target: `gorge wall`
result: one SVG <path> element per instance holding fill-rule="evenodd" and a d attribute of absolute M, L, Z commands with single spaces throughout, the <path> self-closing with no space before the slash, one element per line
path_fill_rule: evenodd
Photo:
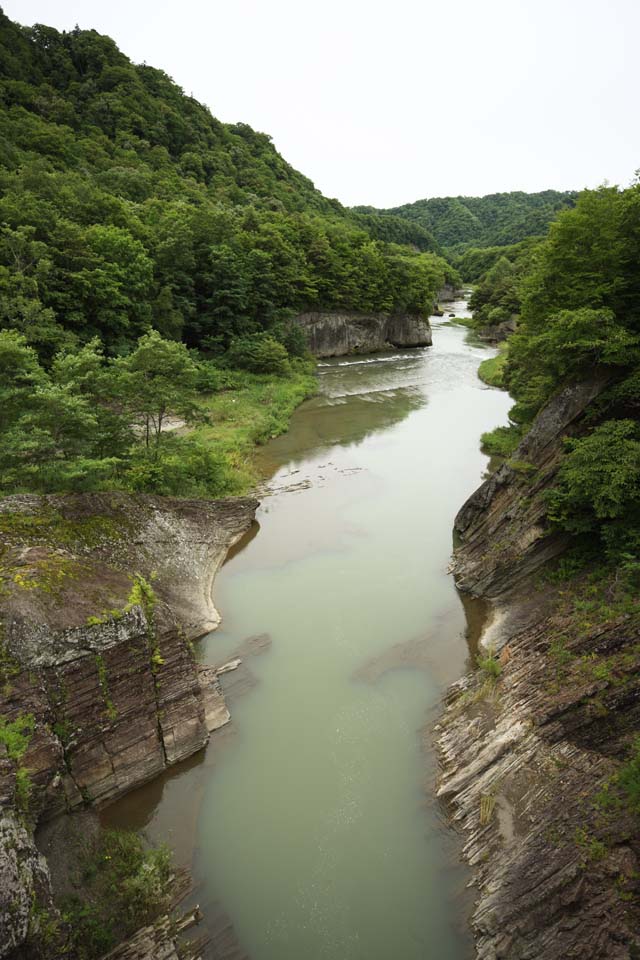
<path fill-rule="evenodd" d="M 258 501 L 250 499 L 203 501 L 119 494 L 81 494 L 61 496 L 12 496 L 0 500 L 0 527 L 3 537 L 0 571 L 0 711 L 4 723 L 28 729 L 26 750 L 19 756 L 0 741 L 0 806 L 3 812 L 0 839 L 0 956 L 5 956 L 26 937 L 35 900 L 44 905 L 50 900 L 47 864 L 34 847 L 31 830 L 38 823 L 83 805 L 107 803 L 205 746 L 211 731 L 230 718 L 214 670 L 198 668 L 190 641 L 212 629 L 219 621 L 211 596 L 213 579 L 228 550 L 251 525 Z"/>
<path fill-rule="evenodd" d="M 341 312 L 310 312 L 296 316 L 295 321 L 305 334 L 311 353 L 319 358 L 385 351 L 403 347 L 423 347 L 432 345 L 431 327 L 428 319 L 415 315 L 401 314 L 395 315 L 378 313 L 364 314 Z"/>
<path fill-rule="evenodd" d="M 473 920 L 478 956 L 484 960 L 562 960 L 580 957 L 589 960 L 627 960 L 640 954 L 640 844 L 636 818 L 617 794 L 614 779 L 640 721 L 640 624 L 630 613 L 609 611 L 605 621 L 588 610 L 589 586 L 584 596 L 543 574 L 546 563 L 563 552 L 567 542 L 546 524 L 545 495 L 559 467 L 564 436 L 580 435 L 587 406 L 606 384 L 596 378 L 563 389 L 540 414 L 513 457 L 488 478 L 461 509 L 455 523 L 460 542 L 454 554 L 454 575 L 461 590 L 492 600 L 494 616 L 485 631 L 482 655 L 499 664 L 466 676 L 452 688 L 437 736 L 443 770 L 439 792 L 465 836 L 464 854 L 474 869 L 478 898 Z"/>

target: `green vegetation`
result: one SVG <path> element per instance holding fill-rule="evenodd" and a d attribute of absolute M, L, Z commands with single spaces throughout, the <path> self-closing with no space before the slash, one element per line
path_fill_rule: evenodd
<path fill-rule="evenodd" d="M 173 873 L 169 852 L 166 848 L 146 849 L 141 838 L 135 833 L 107 830 L 83 851 L 78 875 L 75 879 L 75 893 L 58 903 L 68 939 L 66 946 L 67 954 L 82 960 L 92 960 L 103 955 L 141 926 L 152 922 L 167 907 Z"/>
<path fill-rule="evenodd" d="M 498 260 L 504 258 L 513 263 L 528 257 L 533 248 L 541 241 L 544 237 L 528 237 L 518 243 L 500 246 L 474 247 L 467 248 L 459 255 L 452 257 L 454 263 L 465 283 L 476 283 L 482 279 Z"/>
<path fill-rule="evenodd" d="M 23 758 L 28 748 L 35 726 L 35 720 L 32 714 L 24 714 L 9 722 L 4 716 L 0 716 L 0 743 L 5 747 L 7 755 L 15 765 L 15 803 L 18 810 L 25 815 L 28 811 L 31 792 L 31 783 L 29 771 L 22 763 Z"/>
<path fill-rule="evenodd" d="M 522 437 L 521 429 L 516 425 L 500 426 L 491 431 L 481 434 L 481 444 L 484 452 L 491 456 L 497 456 L 506 458 L 510 457 L 517 447 Z"/>
<path fill-rule="evenodd" d="M 508 353 L 508 344 L 504 342 L 500 345 L 498 354 L 494 357 L 482 361 L 478 369 L 478 375 L 481 380 L 491 386 L 502 388 L 504 387 L 504 373 L 507 361 Z"/>
<path fill-rule="evenodd" d="M 640 438 L 637 413 L 640 408 L 640 275 L 636 267 L 640 259 L 640 183 L 623 191 L 610 186 L 581 194 L 574 209 L 562 213 L 551 227 L 549 236 L 537 249 L 519 283 L 520 317 L 517 331 L 510 338 L 504 381 L 516 402 L 509 417 L 524 432 L 540 409 L 561 387 L 599 376 L 605 389 L 589 406 L 580 436 L 569 439 L 554 489 L 548 495 L 548 519 L 579 540 L 586 536 L 600 541 L 604 556 L 628 570 L 640 569 Z"/>
<path fill-rule="evenodd" d="M 108 37 L 77 29 L 64 34 L 43 25 L 22 29 L 0 13 L 0 467 L 3 491 L 132 490 L 167 494 L 217 496 L 242 489 L 247 478 L 223 452 L 207 442 L 165 431 L 175 417 L 193 427 L 216 408 L 215 392 L 227 390 L 222 372 L 237 369 L 289 381 L 283 388 L 291 396 L 306 395 L 307 372 L 295 364 L 306 352 L 303 335 L 291 322 L 295 313 L 316 308 L 429 314 L 438 287 L 457 273 L 438 253 L 430 232 L 403 219 L 351 213 L 322 195 L 278 155 L 268 137 L 243 124 L 223 125 L 157 68 L 132 64 Z M 272 434 L 282 428 L 282 408 L 273 412 Z"/>
<path fill-rule="evenodd" d="M 439 245 L 450 253 L 458 253 L 469 247 L 482 248 L 515 244 L 529 237 L 543 236 L 551 222 L 559 211 L 572 205 L 578 195 L 574 192 L 561 192 L 549 190 L 532 194 L 517 192 L 494 194 L 478 198 L 466 197 L 455 197 L 424 199 L 388 210 L 378 210 L 368 207 L 357 207 L 357 211 L 362 213 L 403 218 L 432 234 Z M 473 280 L 473 276 L 466 275 L 464 279 Z"/>
<path fill-rule="evenodd" d="M 496 655 L 494 649 L 488 649 L 485 655 L 478 653 L 477 660 L 477 665 L 491 680 L 496 681 L 500 676 L 502 672 L 502 665 L 499 659 Z"/>
<path fill-rule="evenodd" d="M 220 390 L 204 401 L 209 417 L 207 423 L 197 427 L 193 437 L 203 445 L 211 445 L 224 459 L 229 468 L 226 481 L 229 492 L 244 493 L 253 486 L 257 479 L 252 453 L 256 444 L 260 445 L 286 431 L 292 411 L 316 390 L 312 362 L 294 360 L 292 374 L 289 378 L 276 379 L 267 375 L 238 371 L 225 371 Z"/>

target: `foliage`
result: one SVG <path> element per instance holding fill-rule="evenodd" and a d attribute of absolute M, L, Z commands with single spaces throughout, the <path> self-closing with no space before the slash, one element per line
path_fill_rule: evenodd
<path fill-rule="evenodd" d="M 225 463 L 225 492 L 244 493 L 258 480 L 253 454 L 254 444 L 262 444 L 286 430 L 293 410 L 316 389 L 313 365 L 306 361 L 292 360 L 292 376 L 275 378 L 264 374 L 253 374 L 246 371 L 223 371 L 225 388 L 205 399 L 209 421 L 197 427 L 194 436 L 196 441 L 215 450 Z"/>
<path fill-rule="evenodd" d="M 190 429 L 202 423 L 212 394 L 225 392 L 225 375 L 232 367 L 282 380 L 283 405 L 255 416 L 252 429 L 258 441 L 282 431 L 292 400 L 308 393 L 308 373 L 295 363 L 308 353 L 304 336 L 291 317 L 308 309 L 430 313 L 438 288 L 456 275 L 428 231 L 403 219 L 354 214 L 324 196 L 281 158 L 268 137 L 243 124 L 223 125 L 160 70 L 131 63 L 108 37 L 78 28 L 62 33 L 43 25 L 23 29 L 0 13 L 0 483 L 3 491 L 79 491 L 114 488 L 184 495 L 221 495 L 246 485 L 244 426 L 235 451 L 207 448 L 208 434 L 197 430 L 201 442 L 167 433 L 167 417 L 181 418 Z"/>
<path fill-rule="evenodd" d="M 190 346 L 223 353 L 233 339 L 270 330 L 292 312 L 316 307 L 376 311 L 405 309 L 407 280 L 417 309 L 428 310 L 451 267 L 435 254 L 436 245 L 427 231 L 402 219 L 354 215 L 321 194 L 279 156 L 268 137 L 243 124 L 223 125 L 157 68 L 132 64 L 108 37 L 78 29 L 61 33 L 47 27 L 22 28 L 0 15 L 0 323 L 22 333 L 46 363 L 58 351 L 99 336 L 109 354 L 125 354 L 152 325 L 164 339 L 183 340 Z"/>
<path fill-rule="evenodd" d="M 497 355 L 481 362 L 478 369 L 478 375 L 481 380 L 491 386 L 502 388 L 504 387 L 504 373 L 507 361 L 508 353 L 508 347 L 506 343 L 503 343 Z"/>
<path fill-rule="evenodd" d="M 35 728 L 35 720 L 32 714 L 19 715 L 14 721 L 8 721 L 4 716 L 0 716 L 0 743 L 5 747 L 7 755 L 15 765 L 15 784 L 14 791 L 16 808 L 24 814 L 28 811 L 32 788 L 29 770 L 21 763 L 27 750 Z"/>
<path fill-rule="evenodd" d="M 141 926 L 151 923 L 167 905 L 172 873 L 170 856 L 166 847 L 146 850 L 141 838 L 135 833 L 112 830 L 104 832 L 84 850 L 81 860 L 80 874 L 76 879 L 74 895 L 65 897 L 59 905 L 69 930 L 68 951 L 79 960 L 92 960 L 103 955 Z"/>
<path fill-rule="evenodd" d="M 502 666 L 500 661 L 493 650 L 488 649 L 485 656 L 478 654 L 477 661 L 478 667 L 491 679 L 496 682 L 502 672 Z"/>
<path fill-rule="evenodd" d="M 598 531 L 603 525 L 631 516 L 640 517 L 640 430 L 637 423 L 631 420 L 607 420 L 585 437 L 567 440 L 565 444 L 568 452 L 560 468 L 557 484 L 548 497 L 550 518 L 563 528 L 574 534 Z"/>
<path fill-rule="evenodd" d="M 563 387 L 596 378 L 602 388 L 586 411 L 577 436 L 567 440 L 565 454 L 547 502 L 548 520 L 573 536 L 575 543 L 590 535 L 605 557 L 615 562 L 624 578 L 640 578 L 640 441 L 638 430 L 640 397 L 640 182 L 624 190 L 608 186 L 582 193 L 573 208 L 562 211 L 550 226 L 546 239 L 506 250 L 507 256 L 494 259 L 474 290 L 474 324 L 503 318 L 502 309 L 518 320 L 516 332 L 510 336 L 507 360 L 499 374 L 516 403 L 510 412 L 511 426 L 483 436 L 486 451 L 508 456 L 542 407 Z M 481 253 L 470 252 L 465 270 L 481 263 Z"/>
<path fill-rule="evenodd" d="M 19 716 L 16 720 L 10 722 L 4 717 L 0 715 L 0 742 L 6 749 L 9 758 L 17 763 L 22 759 L 27 749 L 34 730 L 35 721 L 32 714 Z"/>
<path fill-rule="evenodd" d="M 289 371 L 288 357 L 286 348 L 280 343 L 271 337 L 262 335 L 255 335 L 236 339 L 231 342 L 227 355 L 227 359 L 230 365 L 256 373 L 264 373 L 285 376 Z"/>
<path fill-rule="evenodd" d="M 495 325 L 508 321 L 519 312 L 520 305 L 517 289 L 518 285 L 519 273 L 517 266 L 505 257 L 500 257 L 483 277 L 481 282 L 474 288 L 470 301 L 470 305 L 476 326 L 486 325 L 490 324 Z"/>
<path fill-rule="evenodd" d="M 113 386 L 115 396 L 126 412 L 130 421 L 138 424 L 142 430 L 147 450 L 154 444 L 154 457 L 157 457 L 163 428 L 169 414 L 183 418 L 187 422 L 194 422 L 198 413 L 198 391 L 199 373 L 197 365 L 190 356 L 184 344 L 164 339 L 154 330 L 139 339 L 136 349 L 126 357 L 118 359 L 112 368 L 115 374 Z"/>
<path fill-rule="evenodd" d="M 531 194 L 520 192 L 494 194 L 478 198 L 462 197 L 433 198 L 421 200 L 388 210 L 376 210 L 367 207 L 355 209 L 364 213 L 403 218 L 431 233 L 440 246 L 454 252 L 470 247 L 485 247 L 510 245 L 529 237 L 537 237 L 545 234 L 549 224 L 560 210 L 572 205 L 576 197 L 575 192 L 561 192 L 549 190 Z"/>
<path fill-rule="evenodd" d="M 481 442 L 484 452 L 491 456 L 509 457 L 516 449 L 522 438 L 522 430 L 516 425 L 512 424 L 508 426 L 500 426 L 489 432 L 483 433 L 481 437 Z"/>
<path fill-rule="evenodd" d="M 528 259 L 534 247 L 545 238 L 533 236 L 514 244 L 495 246 L 467 247 L 460 255 L 452 257 L 453 262 L 465 283 L 475 283 L 481 280 L 500 258 L 504 258 L 513 263 L 523 259 Z"/>

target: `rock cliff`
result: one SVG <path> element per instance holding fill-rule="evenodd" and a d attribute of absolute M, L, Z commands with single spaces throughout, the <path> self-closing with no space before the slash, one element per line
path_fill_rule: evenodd
<path fill-rule="evenodd" d="M 3 724 L 24 737 L 23 749 L 0 744 L 0 801 L 4 831 L 0 844 L 0 958 L 25 936 L 29 918 L 15 904 L 29 901 L 37 884 L 46 891 L 46 865 L 35 851 L 29 830 L 11 825 L 15 810 L 28 826 L 85 804 L 105 803 L 157 775 L 161 770 L 203 748 L 213 728 L 229 719 L 216 676 L 196 664 L 190 640 L 206 633 L 220 621 L 212 601 L 212 581 L 228 550 L 250 526 L 257 504 L 255 500 L 199 501 L 118 494 L 15 496 L 0 500 L 0 527 L 3 539 L 0 567 L 0 712 Z M 21 831 L 17 843 L 5 836 L 7 829 Z M 15 888 L 17 875 L 24 879 L 21 895 Z"/>
<path fill-rule="evenodd" d="M 311 353 L 318 358 L 355 354 L 380 352 L 402 347 L 424 347 L 432 344 L 431 328 L 428 319 L 412 315 L 367 314 L 320 312 L 312 312 L 296 316 L 295 321 L 305 334 Z"/>
<path fill-rule="evenodd" d="M 454 556 L 454 572 L 460 589 L 493 600 L 493 619 L 485 630 L 483 658 L 493 655 L 499 666 L 464 677 L 452 690 L 437 734 L 443 770 L 439 791 L 465 835 L 465 855 L 473 868 L 479 896 L 473 919 L 478 957 L 487 960 L 562 960 L 572 957 L 588 960 L 627 960 L 640 954 L 640 845 L 636 819 L 615 794 L 615 773 L 640 722 L 640 625 L 636 616 L 608 614 L 604 624 L 595 616 L 578 619 L 576 598 L 539 572 L 566 547 L 562 536 L 547 528 L 543 497 L 558 468 L 563 436 L 579 434 L 587 406 L 605 386 L 601 378 L 563 389 L 541 413 L 511 461 L 490 476 L 462 508 L 455 522 L 460 541 Z"/>

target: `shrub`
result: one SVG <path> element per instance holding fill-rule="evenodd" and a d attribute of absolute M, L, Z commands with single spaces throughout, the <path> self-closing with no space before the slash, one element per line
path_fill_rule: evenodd
<path fill-rule="evenodd" d="M 478 653 L 477 660 L 478 667 L 489 677 L 494 680 L 497 680 L 501 674 L 502 670 L 502 666 L 499 660 L 496 656 L 493 650 L 488 650 L 486 657 Z"/>
<path fill-rule="evenodd" d="M 72 955 L 80 960 L 91 960 L 102 955 L 141 926 L 151 923 L 167 905 L 172 873 L 170 854 L 167 848 L 146 849 L 139 835 L 127 831 L 107 830 L 84 851 L 81 859 L 80 874 L 76 879 L 76 893 L 64 899 L 60 905 L 65 920 L 69 925 L 72 950 Z"/>
<path fill-rule="evenodd" d="M 126 483 L 129 489 L 136 492 L 151 492 L 163 495 L 216 497 L 228 493 L 230 485 L 230 467 L 224 455 L 219 453 L 212 447 L 194 440 L 177 437 L 166 437 L 155 454 L 149 455 L 142 449 L 137 450 L 127 470 Z"/>
<path fill-rule="evenodd" d="M 484 452 L 491 456 L 496 456 L 509 457 L 516 449 L 522 438 L 522 428 L 516 425 L 511 425 L 506 427 L 502 426 L 496 428 L 492 431 L 483 433 L 481 437 L 481 442 Z"/>
<path fill-rule="evenodd" d="M 269 336 L 261 335 L 254 335 L 233 340 L 226 355 L 226 359 L 230 366 L 234 366 L 256 373 L 267 373 L 284 376 L 290 372 L 287 350 L 283 344 Z"/>
<path fill-rule="evenodd" d="M 579 439 L 566 440 L 568 453 L 559 471 L 557 486 L 547 495 L 549 516 L 557 525 L 572 533 L 583 533 L 602 530 L 608 522 L 619 520 L 631 510 L 640 510 L 640 443 L 638 426 L 633 420 L 609 420 L 594 429 L 591 434 Z"/>

